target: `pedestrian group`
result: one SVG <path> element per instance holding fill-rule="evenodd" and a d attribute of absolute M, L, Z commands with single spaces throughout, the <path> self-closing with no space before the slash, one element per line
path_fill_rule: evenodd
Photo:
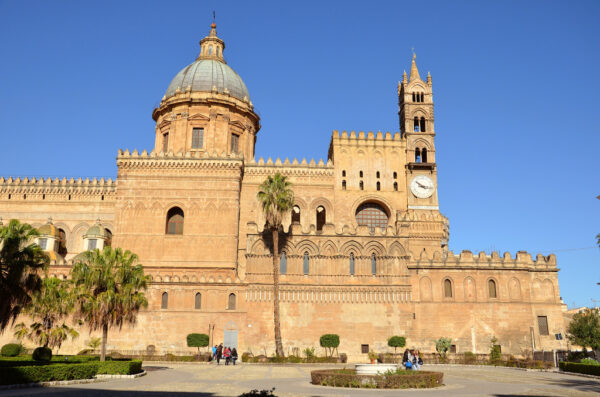
<path fill-rule="evenodd" d="M 420 370 L 422 365 L 423 365 L 423 361 L 418 350 L 412 350 L 406 349 L 403 355 L 402 363 L 406 370 Z"/>
<path fill-rule="evenodd" d="M 223 347 L 223 343 L 213 346 L 212 351 L 212 360 L 217 362 L 217 365 L 220 365 L 221 358 L 225 360 L 225 365 L 229 365 L 231 363 L 235 365 L 238 358 L 237 350 L 235 347 L 231 349 L 228 347 Z"/>

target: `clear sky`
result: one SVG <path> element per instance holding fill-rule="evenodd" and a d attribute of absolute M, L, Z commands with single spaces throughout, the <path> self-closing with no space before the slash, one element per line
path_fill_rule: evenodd
<path fill-rule="evenodd" d="M 414 47 L 422 77 L 430 70 L 433 77 L 440 209 L 450 220 L 450 249 L 480 251 L 557 253 L 561 296 L 569 306 L 594 305 L 592 299 L 600 299 L 600 255 L 594 237 L 600 232 L 599 167 L 600 131 L 600 2 L 596 1 L 339 1 L 264 2 L 256 1 L 0 1 L 0 123 L 1 139 L 0 176 L 115 177 L 117 149 L 153 149 L 154 137 L 153 108 L 158 105 L 172 77 L 198 56 L 198 41 L 208 33 L 214 8 L 219 36 L 226 41 L 225 57 L 246 83 L 262 124 L 256 148 L 257 156 L 326 158 L 332 130 L 398 131 L 397 83 L 409 65 Z"/>

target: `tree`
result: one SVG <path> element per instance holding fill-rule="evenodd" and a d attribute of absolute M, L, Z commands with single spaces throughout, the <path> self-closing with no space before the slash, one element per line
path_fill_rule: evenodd
<path fill-rule="evenodd" d="M 595 351 L 600 350 L 600 309 L 596 308 L 591 309 L 586 309 L 582 312 L 574 314 L 573 318 L 567 329 L 567 338 L 574 344 L 584 347 L 590 347 Z"/>
<path fill-rule="evenodd" d="M 450 338 L 440 337 L 436 342 L 436 351 L 441 355 L 439 356 L 445 357 L 449 349 L 450 349 L 452 340 Z"/>
<path fill-rule="evenodd" d="M 197 347 L 199 352 L 200 347 L 207 347 L 209 344 L 209 336 L 206 334 L 192 333 L 187 335 L 186 339 L 188 348 L 189 347 Z"/>
<path fill-rule="evenodd" d="M 292 208 L 294 201 L 294 194 L 291 188 L 291 183 L 287 181 L 287 178 L 278 173 L 273 176 L 269 176 L 259 187 L 257 198 L 260 203 L 266 219 L 267 228 L 271 231 L 273 244 L 273 264 L 274 316 L 274 328 L 276 351 L 277 356 L 284 356 L 282 341 L 281 337 L 279 297 L 279 231 L 281 227 L 283 216 Z"/>
<path fill-rule="evenodd" d="M 88 341 L 87 346 L 93 350 L 95 350 L 99 347 L 100 347 L 102 340 L 100 337 L 93 337 Z"/>
<path fill-rule="evenodd" d="M 74 308 L 74 303 L 69 281 L 63 281 L 53 277 L 49 277 L 42 280 L 42 289 L 38 292 L 34 293 L 32 297 L 32 302 L 25 308 L 24 312 L 30 316 L 33 321 L 28 327 L 23 323 L 18 324 L 15 328 L 15 336 L 20 340 L 27 338 L 40 346 L 59 349 L 63 342 L 70 337 L 72 339 L 78 338 L 79 334 L 76 330 L 66 324 L 64 318 L 71 314 Z"/>
<path fill-rule="evenodd" d="M 40 274 L 47 266 L 49 262 L 49 258 L 44 252 L 33 240 L 38 235 L 37 230 L 28 224 L 20 223 L 17 219 L 12 219 L 7 226 L 2 226 L 0 221 L 0 303 L 0 333 L 2 333 L 9 323 L 14 321 L 20 313 L 31 301 L 31 297 L 33 293 L 40 290 L 42 285 Z"/>
<path fill-rule="evenodd" d="M 320 337 L 320 345 L 326 349 L 326 351 L 329 351 L 329 356 L 332 357 L 333 355 L 333 350 L 338 348 L 340 341 L 339 335 L 335 334 L 325 334 Z"/>
<path fill-rule="evenodd" d="M 403 347 L 406 345 L 406 341 L 405 337 L 401 336 L 393 336 L 388 339 L 388 346 L 389 346 L 394 348 L 394 353 L 396 353 L 396 349 L 399 347 Z"/>
<path fill-rule="evenodd" d="M 150 278 L 145 275 L 141 264 L 136 264 L 138 257 L 129 251 L 124 251 L 120 248 L 112 248 L 108 246 L 102 250 L 85 251 L 74 263 L 71 274 L 76 290 L 75 315 L 82 320 L 90 327 L 90 332 L 102 329 L 101 361 L 105 361 L 108 329 L 114 327 L 121 329 L 125 323 L 134 325 L 141 308 L 147 307 L 148 303 L 144 293 Z"/>
<path fill-rule="evenodd" d="M 501 358 L 501 352 L 500 345 L 498 345 L 498 340 L 494 335 L 490 340 L 490 362 L 494 363 L 500 360 Z"/>

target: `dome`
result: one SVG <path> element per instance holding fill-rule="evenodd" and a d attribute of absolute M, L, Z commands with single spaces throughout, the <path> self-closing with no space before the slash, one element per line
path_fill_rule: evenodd
<path fill-rule="evenodd" d="M 185 93 L 188 89 L 192 92 L 212 92 L 214 87 L 219 94 L 227 94 L 244 101 L 249 100 L 249 94 L 245 84 L 239 75 L 230 67 L 219 60 L 213 59 L 198 59 L 183 69 L 174 77 L 167 90 L 165 96 L 167 98 L 176 94 L 178 90 Z"/>
<path fill-rule="evenodd" d="M 97 221 L 96 224 L 89 228 L 86 232 L 83 237 L 86 238 L 94 238 L 107 239 L 108 237 L 108 233 L 106 229 L 101 225 L 99 221 Z"/>
<path fill-rule="evenodd" d="M 44 225 L 38 228 L 39 237 L 40 236 L 47 237 L 60 238 L 60 234 L 58 229 L 54 226 L 51 219 L 49 219 L 47 223 Z"/>

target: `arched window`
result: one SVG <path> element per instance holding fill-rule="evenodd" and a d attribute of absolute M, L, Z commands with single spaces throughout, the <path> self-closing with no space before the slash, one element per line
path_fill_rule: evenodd
<path fill-rule="evenodd" d="M 360 180 L 359 185 L 360 190 L 364 190 L 364 184 L 362 180 L 361 182 Z"/>
<path fill-rule="evenodd" d="M 420 131 L 422 132 L 426 132 L 426 125 L 425 118 L 423 117 L 421 117 L 420 122 Z"/>
<path fill-rule="evenodd" d="M 355 215 L 358 226 L 359 225 L 369 226 L 371 232 L 375 232 L 374 231 L 376 227 L 386 228 L 388 224 L 388 216 L 386 211 L 378 204 L 372 202 L 368 202 L 360 205 L 357 209 Z"/>
<path fill-rule="evenodd" d="M 427 149 L 425 148 L 423 148 L 421 154 L 421 159 L 423 163 L 427 163 Z"/>
<path fill-rule="evenodd" d="M 61 228 L 58 229 L 59 234 L 58 245 L 58 254 L 64 257 L 67 253 L 66 241 L 66 235 L 65 231 Z"/>
<path fill-rule="evenodd" d="M 194 306 L 197 310 L 201 309 L 201 303 L 202 299 L 201 292 L 200 294 L 199 292 L 195 294 L 195 306 Z"/>
<path fill-rule="evenodd" d="M 376 173 L 376 178 L 380 178 L 380 173 L 378 170 Z"/>
<path fill-rule="evenodd" d="M 394 182 L 393 187 L 394 187 L 394 191 L 398 191 L 398 183 L 396 182 Z"/>
<path fill-rule="evenodd" d="M 316 228 L 317 232 L 318 232 L 322 231 L 324 224 L 325 226 L 326 220 L 326 211 L 324 207 L 323 206 L 319 206 L 316 210 Z"/>
<path fill-rule="evenodd" d="M 234 293 L 230 293 L 228 299 L 228 305 L 227 309 L 230 310 L 235 310 L 236 308 L 236 296 Z"/>
<path fill-rule="evenodd" d="M 393 179 L 397 179 L 397 172 L 393 172 Z"/>
<path fill-rule="evenodd" d="M 416 148 L 415 151 L 415 162 L 417 163 L 421 162 L 421 152 L 419 148 Z"/>
<path fill-rule="evenodd" d="M 453 297 L 452 284 L 451 280 L 447 279 L 445 279 L 444 282 L 444 297 L 449 298 Z"/>
<path fill-rule="evenodd" d="M 208 53 L 208 55 L 212 55 L 213 51 L 213 47 L 211 46 L 209 46 Z"/>
<path fill-rule="evenodd" d="M 419 132 L 419 121 L 418 117 L 414 117 L 414 132 Z"/>
<path fill-rule="evenodd" d="M 497 298 L 497 292 L 496 283 L 494 280 L 490 280 L 488 281 L 489 291 L 489 297 L 492 298 Z"/>
<path fill-rule="evenodd" d="M 342 177 L 346 177 L 346 171 L 344 170 L 342 170 Z"/>
<path fill-rule="evenodd" d="M 167 292 L 163 292 L 161 300 L 161 309 L 168 309 L 168 294 Z"/>
<path fill-rule="evenodd" d="M 298 205 L 294 205 L 293 209 L 292 210 L 292 223 L 300 223 L 300 208 Z"/>
<path fill-rule="evenodd" d="M 414 92 L 412 94 L 412 101 L 415 102 L 416 102 L 416 96 Z"/>
<path fill-rule="evenodd" d="M 350 253 L 349 266 L 350 275 L 354 275 L 355 273 L 355 263 L 354 254 L 352 253 Z"/>
<path fill-rule="evenodd" d="M 282 252 L 280 259 L 280 273 L 282 274 L 286 274 L 287 270 L 287 257 L 285 252 Z"/>
<path fill-rule="evenodd" d="M 372 253 L 371 258 L 371 271 L 372 275 L 376 275 L 376 258 L 375 253 Z"/>
<path fill-rule="evenodd" d="M 105 246 L 111 246 L 112 244 L 112 239 L 113 235 L 111 231 L 109 229 L 105 229 L 106 235 L 106 239 Z"/>
<path fill-rule="evenodd" d="M 381 185 L 379 181 L 377 181 L 376 186 L 377 191 L 380 191 L 381 187 Z"/>
<path fill-rule="evenodd" d="M 180 207 L 173 207 L 168 211 L 167 215 L 166 230 L 166 234 L 170 234 L 179 235 L 183 234 L 184 218 L 184 214 Z"/>
<path fill-rule="evenodd" d="M 421 97 L 420 100 L 421 98 L 420 102 L 424 102 L 424 93 L 422 93 L 420 95 Z"/>
<path fill-rule="evenodd" d="M 359 171 L 359 177 L 362 178 L 363 176 L 363 171 L 361 171 L 363 170 Z"/>
<path fill-rule="evenodd" d="M 342 182 L 342 190 L 346 190 L 346 182 L 344 179 Z"/>
<path fill-rule="evenodd" d="M 303 259 L 303 273 L 304 275 L 308 275 L 309 273 L 309 256 L 308 252 L 304 252 Z"/>

